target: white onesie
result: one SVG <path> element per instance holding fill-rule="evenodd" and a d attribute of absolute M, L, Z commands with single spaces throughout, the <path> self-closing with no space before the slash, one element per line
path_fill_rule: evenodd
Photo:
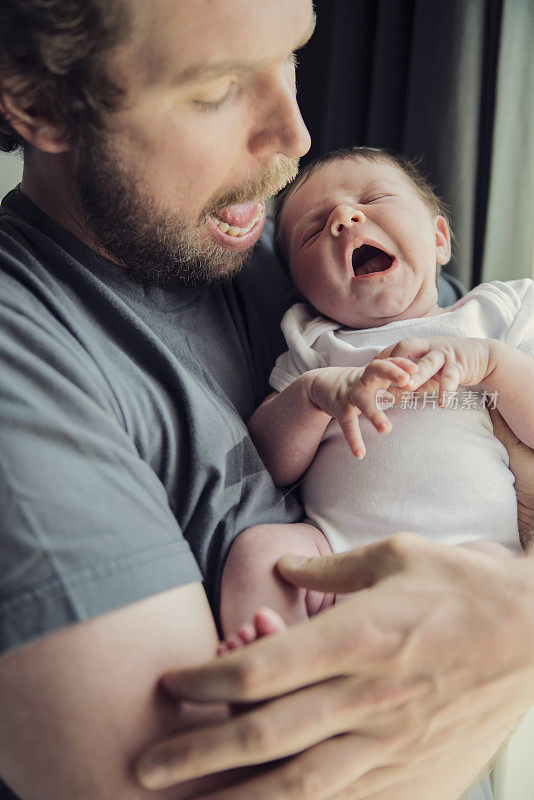
<path fill-rule="evenodd" d="M 450 408 L 440 408 L 431 396 L 418 401 L 415 409 L 407 391 L 404 403 L 386 411 L 394 427 L 389 435 L 380 435 L 362 415 L 359 419 L 367 453 L 363 461 L 354 458 L 335 419 L 329 423 L 314 460 L 299 486 L 308 519 L 324 532 L 336 552 L 377 541 L 403 529 L 416 532 L 449 544 L 475 540 L 493 540 L 518 551 L 517 511 L 513 474 L 509 471 L 507 452 L 495 436 L 482 392 L 476 387 L 461 387 L 450 399 Z M 281 391 L 306 370 L 327 366 L 366 366 L 383 348 L 408 337 L 456 336 L 500 339 L 534 357 L 534 283 L 528 279 L 479 285 L 442 314 L 393 322 L 382 327 L 354 331 L 314 313 L 304 302 L 293 306 L 283 318 L 282 327 L 289 349 L 277 361 L 269 380 L 275 391 Z"/>

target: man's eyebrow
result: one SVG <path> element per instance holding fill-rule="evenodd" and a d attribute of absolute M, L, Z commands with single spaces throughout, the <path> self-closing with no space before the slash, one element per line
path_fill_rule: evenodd
<path fill-rule="evenodd" d="M 220 62 L 211 65 L 203 63 L 186 69 L 181 72 L 176 76 L 175 81 L 178 84 L 186 84 L 191 83 L 206 82 L 228 74 L 239 74 L 256 71 L 266 66 L 270 62 L 261 60 L 259 61 L 247 62 L 241 61 L 230 61 Z M 316 14 L 312 9 L 312 15 L 310 21 L 310 25 L 305 35 L 295 48 L 296 51 L 305 46 L 311 38 L 316 26 Z"/>

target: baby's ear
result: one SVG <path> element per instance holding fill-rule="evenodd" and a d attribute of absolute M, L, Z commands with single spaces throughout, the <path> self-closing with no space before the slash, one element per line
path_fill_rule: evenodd
<path fill-rule="evenodd" d="M 451 239 L 449 225 L 445 217 L 439 215 L 436 216 L 434 221 L 435 225 L 436 245 L 436 263 L 442 266 L 449 262 L 451 255 Z"/>
<path fill-rule="evenodd" d="M 54 122 L 36 109 L 31 107 L 26 108 L 23 99 L 23 94 L 18 89 L 16 79 L 5 78 L 0 84 L 0 112 L 12 128 L 29 144 L 41 150 L 51 153 L 60 153 L 70 149 L 70 143 L 65 135 Z"/>

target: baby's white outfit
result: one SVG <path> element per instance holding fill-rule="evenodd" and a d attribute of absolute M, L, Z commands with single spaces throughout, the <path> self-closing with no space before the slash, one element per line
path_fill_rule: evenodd
<path fill-rule="evenodd" d="M 389 435 L 380 435 L 366 418 L 358 417 L 367 451 L 364 460 L 354 458 L 335 419 L 329 423 L 314 460 L 299 486 L 307 517 L 326 534 L 335 553 L 379 540 L 399 530 L 409 530 L 449 544 L 478 540 L 492 540 L 517 550 L 519 546 L 514 478 L 508 467 L 508 453 L 495 436 L 485 401 L 493 405 L 498 398 L 485 396 L 478 387 L 461 387 L 448 398 L 449 408 L 437 407 L 437 396 L 427 396 L 416 401 L 407 391 L 400 405 L 386 410 L 394 428 Z M 289 349 L 277 361 L 269 380 L 278 393 L 309 369 L 331 366 L 364 366 L 386 347 L 408 337 L 427 338 L 441 336 L 495 338 L 534 356 L 534 282 L 528 279 L 494 283 L 479 285 L 450 308 L 434 316 L 402 320 L 371 329 L 353 330 L 318 315 L 305 304 L 296 304 L 283 316 L 282 327 Z"/>

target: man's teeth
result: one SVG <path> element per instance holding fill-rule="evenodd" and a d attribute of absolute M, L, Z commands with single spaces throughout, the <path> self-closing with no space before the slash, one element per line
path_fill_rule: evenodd
<path fill-rule="evenodd" d="M 224 233 L 233 237 L 239 237 L 244 235 L 250 231 L 259 221 L 261 217 L 263 208 L 261 203 L 257 203 L 257 213 L 248 226 L 242 228 L 237 226 L 231 226 L 214 215 L 214 220 L 218 228 Z"/>

